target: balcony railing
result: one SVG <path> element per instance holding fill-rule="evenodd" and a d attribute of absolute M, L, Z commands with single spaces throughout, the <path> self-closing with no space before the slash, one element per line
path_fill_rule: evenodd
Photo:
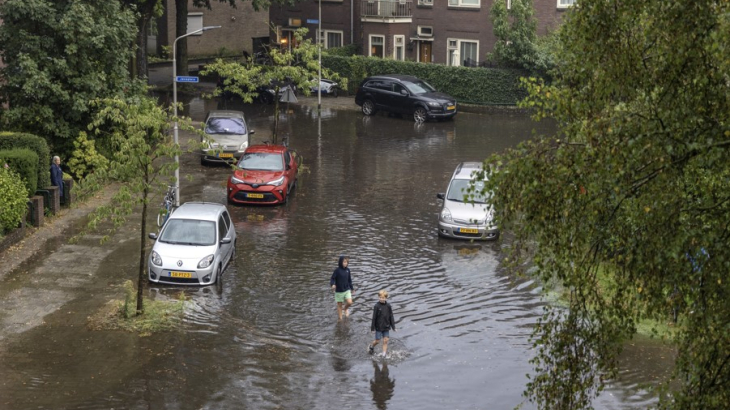
<path fill-rule="evenodd" d="M 361 0 L 361 17 L 401 18 L 408 18 L 412 17 L 412 0 Z"/>

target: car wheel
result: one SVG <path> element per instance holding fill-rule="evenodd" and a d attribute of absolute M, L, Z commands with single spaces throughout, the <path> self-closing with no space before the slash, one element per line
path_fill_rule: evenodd
<path fill-rule="evenodd" d="M 222 271 L 221 270 L 219 265 L 217 272 L 216 273 L 216 278 L 215 282 L 216 290 L 219 294 L 222 293 L 223 287 Z"/>
<path fill-rule="evenodd" d="M 336 87 L 332 92 L 332 94 L 336 99 L 338 96 L 338 91 Z"/>
<path fill-rule="evenodd" d="M 369 116 L 374 115 L 376 111 L 375 106 L 372 100 L 368 99 L 363 102 L 362 109 L 362 113 L 365 115 Z"/>
<path fill-rule="evenodd" d="M 413 114 L 413 118 L 415 122 L 421 123 L 426 121 L 427 119 L 427 112 L 425 108 L 421 107 L 417 107 L 414 112 Z"/>

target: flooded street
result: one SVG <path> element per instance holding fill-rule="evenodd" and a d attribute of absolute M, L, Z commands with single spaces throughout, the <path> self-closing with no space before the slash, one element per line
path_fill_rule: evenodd
<path fill-rule="evenodd" d="M 415 124 L 409 119 L 385 116 L 365 117 L 358 111 L 325 108 L 320 125 L 313 108 L 293 104 L 281 123 L 280 132 L 303 159 L 297 190 L 286 205 L 275 207 L 228 206 L 238 234 L 235 259 L 224 273 L 222 294 L 214 288 L 151 287 L 149 294 L 156 298 L 177 298 L 181 290 L 191 299 L 183 330 L 143 337 L 127 333 L 86 330 L 85 319 L 109 299 L 120 297 L 122 280 L 135 277 L 139 235 L 133 222 L 116 234 L 108 244 L 98 245 L 98 237 L 88 237 L 79 244 L 54 243 L 43 255 L 2 279 L 2 326 L 17 326 L 16 332 L 0 340 L 0 409 L 510 409 L 520 405 L 532 354 L 528 335 L 543 310 L 539 290 L 533 283 L 514 279 L 500 265 L 502 242 L 473 243 L 439 238 L 436 229 L 441 202 L 435 195 L 444 190 L 458 162 L 480 161 L 539 133 L 552 132 L 550 123 L 535 124 L 524 114 L 459 114 L 454 121 Z M 655 399 L 639 387 L 666 374 L 669 350 L 649 340 L 637 340 L 626 350 L 620 379 L 596 400 L 596 409 L 643 409 Z M 185 154 L 181 163 L 181 200 L 226 203 L 225 186 L 230 169 L 220 166 L 203 167 L 195 154 Z M 399 331 L 391 332 L 390 355 L 386 360 L 368 355 L 365 348 L 372 339 L 369 320 L 380 289 L 388 289 Z M 355 290 L 351 316 L 339 324 L 329 280 L 339 255 L 349 255 Z M 272 106 L 227 106 L 245 110 L 256 142 L 270 138 Z M 24 298 L 33 298 L 36 284 L 50 294 L 51 315 L 22 316 L 12 310 Z M 43 275 L 71 267 L 54 263 L 54 256 L 75 253 L 75 273 L 51 279 Z M 199 122 L 208 110 L 219 108 L 213 100 L 191 102 L 186 113 Z"/>

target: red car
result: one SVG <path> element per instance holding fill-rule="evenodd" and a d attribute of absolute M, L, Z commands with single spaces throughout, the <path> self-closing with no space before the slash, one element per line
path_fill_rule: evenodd
<path fill-rule="evenodd" d="M 298 166 L 296 154 L 282 145 L 266 145 L 250 145 L 244 152 L 233 174 L 228 181 L 227 188 L 228 202 L 238 204 L 275 204 L 286 203 L 297 182 Z"/>

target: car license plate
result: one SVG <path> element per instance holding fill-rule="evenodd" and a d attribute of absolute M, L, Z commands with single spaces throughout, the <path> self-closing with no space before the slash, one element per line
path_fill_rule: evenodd
<path fill-rule="evenodd" d="M 478 233 L 478 229 L 470 228 L 459 228 L 459 232 L 462 233 L 476 234 Z"/>
<path fill-rule="evenodd" d="M 192 274 L 188 272 L 183 272 L 171 271 L 170 273 L 170 277 L 181 278 L 192 278 Z"/>
<path fill-rule="evenodd" d="M 220 153 L 219 152 L 218 157 L 223 158 L 233 158 L 233 154 L 231 153 Z"/>
<path fill-rule="evenodd" d="M 254 198 L 263 199 L 264 197 L 264 195 L 263 194 L 255 193 L 248 193 L 246 196 L 249 198 Z"/>
<path fill-rule="evenodd" d="M 449 105 L 451 106 L 447 106 L 447 110 L 455 110 L 456 106 L 455 108 L 455 105 Z"/>

